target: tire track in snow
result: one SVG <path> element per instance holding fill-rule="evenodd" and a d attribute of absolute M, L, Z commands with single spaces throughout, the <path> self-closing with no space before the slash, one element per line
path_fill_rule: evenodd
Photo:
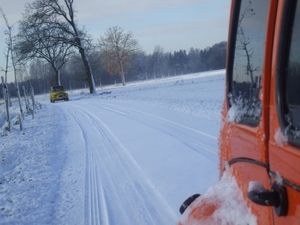
<path fill-rule="evenodd" d="M 105 201 L 105 197 L 103 193 L 103 188 L 101 184 L 98 179 L 98 175 L 93 160 L 93 153 L 94 152 L 90 151 L 90 146 L 88 141 L 88 135 L 85 131 L 85 127 L 82 122 L 78 119 L 74 110 L 68 109 L 69 113 L 76 122 L 80 128 L 81 132 L 82 139 L 85 143 L 86 157 L 86 167 L 85 178 L 86 176 L 85 187 L 86 192 L 85 201 L 85 215 L 86 224 L 92 225 L 95 224 L 109 224 L 108 214 Z"/>
<path fill-rule="evenodd" d="M 187 146 L 192 150 L 202 155 L 214 163 L 218 163 L 218 148 L 217 137 L 211 135 L 201 131 L 188 127 L 162 117 L 138 110 L 133 109 L 128 107 L 121 106 L 114 104 L 101 102 L 101 106 L 97 105 L 93 105 L 93 107 L 99 107 L 127 117 L 134 120 L 144 124 L 150 127 L 166 134 L 180 141 Z M 150 119 L 144 120 L 145 116 Z M 153 125 L 158 123 L 162 126 Z M 98 101 L 94 103 L 99 103 Z"/>
<path fill-rule="evenodd" d="M 68 104 L 68 108 L 72 106 L 72 110 L 68 109 L 70 114 L 80 127 L 85 144 L 86 156 L 86 197 L 85 204 L 86 224 L 141 224 L 169 224 L 175 221 L 175 216 L 169 208 L 170 215 L 162 215 L 157 206 L 157 204 L 164 206 L 164 214 L 168 207 L 156 191 L 150 181 L 145 179 L 140 169 L 134 160 L 106 125 L 95 115 L 76 105 Z"/>

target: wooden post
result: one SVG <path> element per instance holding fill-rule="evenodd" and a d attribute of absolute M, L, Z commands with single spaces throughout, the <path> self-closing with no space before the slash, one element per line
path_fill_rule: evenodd
<path fill-rule="evenodd" d="M 6 110 L 6 120 L 8 124 L 8 129 L 10 132 L 11 128 L 10 120 L 9 107 L 8 96 L 6 83 L 4 83 L 4 79 L 3 76 L 1 76 L 2 84 L 3 95 L 5 100 Z"/>

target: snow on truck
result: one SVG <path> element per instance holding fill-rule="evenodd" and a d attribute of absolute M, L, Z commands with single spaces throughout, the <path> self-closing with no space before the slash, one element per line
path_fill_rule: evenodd
<path fill-rule="evenodd" d="M 222 113 L 223 117 L 219 140 L 220 176 L 220 181 L 207 190 L 203 195 L 194 195 L 185 201 L 180 208 L 182 215 L 178 222 L 179 225 L 209 224 L 261 224 L 265 225 L 300 224 L 300 0 L 232 0 L 230 16 L 226 69 L 226 90 Z"/>

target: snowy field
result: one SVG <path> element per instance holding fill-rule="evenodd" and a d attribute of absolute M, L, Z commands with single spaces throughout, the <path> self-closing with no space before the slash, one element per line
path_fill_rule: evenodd
<path fill-rule="evenodd" d="M 0 104 L 0 138 L 1 142 L 0 153 L 0 224 L 58 224 L 80 225 L 85 224 L 137 225 L 150 224 L 175 224 L 179 217 L 179 207 L 186 198 L 196 193 L 203 193 L 212 185 L 218 181 L 218 138 L 221 121 L 221 109 L 224 97 L 225 71 L 221 70 L 142 82 L 130 83 L 123 87 L 115 85 L 98 89 L 98 95 L 89 95 L 87 90 L 69 91 L 70 102 L 50 103 L 48 95 L 38 96 L 36 100 L 42 105 L 42 109 L 36 110 L 35 116 L 27 115 L 23 123 L 24 128 L 21 132 L 15 118 L 18 113 L 16 102 L 11 108 L 13 128 L 11 132 L 6 131 L 4 104 Z"/>

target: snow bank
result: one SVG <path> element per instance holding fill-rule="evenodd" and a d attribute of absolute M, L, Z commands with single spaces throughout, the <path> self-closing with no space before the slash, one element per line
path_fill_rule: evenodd
<path fill-rule="evenodd" d="M 62 129 L 53 121 L 59 114 L 59 109 L 46 106 L 45 109 L 38 112 L 34 120 L 28 115 L 23 123 L 24 128 L 21 132 L 19 126 L 13 124 L 11 133 L 2 129 L 1 136 L 0 165 L 0 224 L 47 224 L 51 223 L 56 199 L 56 192 L 60 186 L 58 182 L 64 160 L 64 149 L 51 141 L 58 140 L 63 137 Z"/>

